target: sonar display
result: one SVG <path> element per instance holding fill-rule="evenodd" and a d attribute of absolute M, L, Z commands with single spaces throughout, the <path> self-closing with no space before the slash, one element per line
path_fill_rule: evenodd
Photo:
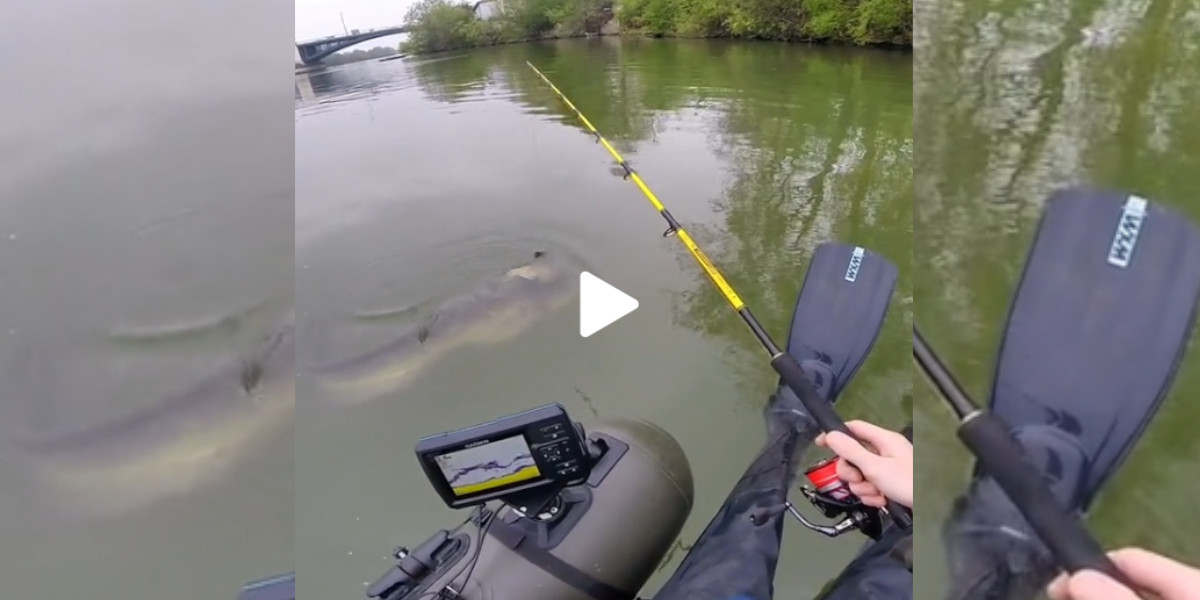
<path fill-rule="evenodd" d="M 538 478 L 541 474 L 523 437 L 518 435 L 478 446 L 444 454 L 435 457 L 436 463 L 455 494 L 459 497 L 509 486 L 513 484 Z"/>

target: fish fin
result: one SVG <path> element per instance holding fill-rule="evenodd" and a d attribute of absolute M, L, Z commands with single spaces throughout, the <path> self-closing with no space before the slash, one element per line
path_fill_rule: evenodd
<path fill-rule="evenodd" d="M 432 328 L 437 321 L 440 313 L 434 313 L 429 319 L 418 328 L 418 341 L 423 346 L 429 338 L 432 332 Z"/>
<path fill-rule="evenodd" d="M 258 388 L 263 378 L 265 367 L 272 354 L 276 352 L 289 334 L 291 328 L 284 328 L 270 333 L 264 336 L 248 357 L 243 357 L 241 364 L 240 377 L 243 390 L 248 393 Z"/>
<path fill-rule="evenodd" d="M 243 391 L 249 394 L 254 390 L 262 376 L 262 368 L 260 363 L 256 360 L 243 358 L 241 362 L 240 381 Z"/>

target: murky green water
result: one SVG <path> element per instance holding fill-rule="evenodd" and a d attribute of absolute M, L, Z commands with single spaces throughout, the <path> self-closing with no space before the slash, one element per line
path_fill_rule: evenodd
<path fill-rule="evenodd" d="M 923 2 L 917 4 L 915 190 L 919 198 L 914 243 L 921 328 L 978 398 L 984 399 L 1007 305 L 1043 202 L 1054 188 L 1076 182 L 1132 190 L 1200 218 L 1196 184 L 1200 161 L 1200 113 L 1193 100 L 1200 91 L 1200 6 L 1190 1 L 1084 0 L 1062 3 L 1005 0 L 991 3 Z M 1089 521 L 1106 546 L 1141 544 L 1192 562 L 1200 562 L 1200 524 L 1178 516 L 1189 512 L 1199 488 L 1194 475 L 1200 452 L 1192 423 L 1200 414 L 1200 357 L 1193 352 L 1183 365 L 1170 398 L 1135 453 L 1099 499 Z M 938 531 L 951 499 L 963 489 L 969 460 L 954 436 L 951 415 L 925 384 L 917 384 L 917 487 L 921 506 L 918 536 L 921 576 L 916 578 L 916 598 L 935 598 L 945 587 Z"/>
<path fill-rule="evenodd" d="M 280 48 L 268 27 L 286 7 L 218 1 L 169 10 L 146 0 L 124 0 L 105 6 L 12 2 L 0 29 L 7 93 L 0 112 L 0 595 L 6 598 L 90 598 L 96 600 L 233 598 L 244 581 L 292 566 L 292 398 L 286 384 L 273 388 L 270 417 L 256 411 L 234 382 L 196 387 L 242 357 L 291 310 L 294 287 L 291 128 L 286 106 L 286 77 L 269 57 Z M 28 444 L 68 431 L 91 431 L 89 444 Z M 213 46 L 218 35 L 251 41 Z M 55 39 L 31 23 L 53 23 Z M 143 416 L 109 428 L 131 414 Z"/>
<path fill-rule="evenodd" d="M 576 304 L 554 313 L 505 344 L 462 348 L 429 365 L 407 386 L 355 407 L 329 408 L 340 399 L 300 382 L 296 447 L 297 571 L 304 598 L 354 597 L 389 565 L 385 554 L 396 545 L 420 543 L 432 530 L 458 522 L 428 486 L 411 453 L 416 438 L 556 400 L 585 422 L 614 415 L 647 418 L 667 428 L 685 446 L 696 476 L 697 502 L 683 540 L 694 539 L 764 440 L 760 410 L 775 380 L 761 350 L 675 239 L 662 239 L 663 222 L 632 184 L 612 173 L 610 158 L 523 63 L 537 63 L 627 158 L 706 250 L 773 334 L 782 338 L 810 251 L 819 242 L 838 238 L 871 247 L 898 262 L 903 276 L 877 350 L 843 400 L 846 416 L 868 418 L 900 428 L 909 421 L 911 373 L 908 345 L 912 308 L 912 56 L 776 44 L 606 39 L 496 48 L 426 59 L 354 65 L 297 77 L 296 140 L 297 308 L 314 360 L 332 360 L 365 351 L 397 335 L 405 320 L 356 322 L 354 312 L 435 304 L 544 250 L 575 256 L 584 267 L 641 300 L 640 310 L 588 340 L 578 337 Z M 862 539 L 827 540 L 789 524 L 778 582 L 781 597 L 811 597 L 857 551 Z M 680 552 L 645 590 L 652 593 L 683 556 Z"/>

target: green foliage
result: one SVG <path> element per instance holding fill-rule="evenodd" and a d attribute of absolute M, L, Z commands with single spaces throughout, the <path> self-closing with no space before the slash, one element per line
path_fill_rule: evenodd
<path fill-rule="evenodd" d="M 731 37 L 730 23 L 734 15 L 734 5 L 729 2 L 715 2 L 711 0 L 676 0 L 679 16 L 674 21 L 673 25 L 676 33 L 689 36 L 712 37 Z"/>
<path fill-rule="evenodd" d="M 494 23 L 477 20 L 469 5 L 451 3 L 446 0 L 422 0 L 408 10 L 405 21 L 410 29 L 408 39 L 405 44 L 405 50 L 420 52 L 434 52 L 494 43 L 502 40 Z"/>
<path fill-rule="evenodd" d="M 731 33 L 736 36 L 761 39 L 782 40 L 792 40 L 803 39 L 803 25 L 808 18 L 802 2 L 794 0 L 742 0 L 733 4 L 734 9 L 731 21 Z"/>
<path fill-rule="evenodd" d="M 623 27 L 641 31 L 653 35 L 670 35 L 677 31 L 677 21 L 685 11 L 679 10 L 683 0 L 623 0 L 618 14 Z"/>
<path fill-rule="evenodd" d="M 858 3 L 850 3 L 843 0 L 803 0 L 804 7 L 809 16 L 805 29 L 807 34 L 814 39 L 843 39 L 849 37 L 850 27 L 855 18 L 855 13 Z M 888 2 L 894 2 L 897 0 L 884 0 Z"/>
<path fill-rule="evenodd" d="M 586 34 L 598 33 L 602 27 L 612 17 L 612 0 L 560 0 L 557 6 L 546 13 L 555 24 L 556 32 L 561 36 L 575 36 Z"/>
<path fill-rule="evenodd" d="M 635 30 L 648 35 L 690 35 L 795 41 L 803 40 L 879 44 L 912 45 L 912 0 L 622 0 L 619 15 L 623 28 Z"/>
<path fill-rule="evenodd" d="M 827 41 L 848 43 L 912 45 L 912 0 L 621 0 L 618 15 L 624 31 L 656 36 L 728 37 L 788 41 Z M 547 37 L 569 37 L 597 33 L 613 17 L 613 0 L 506 0 L 501 14 L 489 20 L 478 19 L 467 4 L 459 4 L 449 0 L 422 0 L 410 9 L 405 22 L 412 28 L 405 50 L 416 52 L 432 52 L 481 45 L 540 39 Z"/>
<path fill-rule="evenodd" d="M 865 0 L 856 11 L 852 34 L 854 39 L 867 43 L 906 43 L 911 44 L 913 29 L 912 13 L 913 9 L 912 0 Z"/>
<path fill-rule="evenodd" d="M 564 0 L 506 0 L 503 12 L 498 18 L 506 37 L 512 41 L 535 39 L 550 31 L 555 25 L 552 15 L 564 4 Z"/>

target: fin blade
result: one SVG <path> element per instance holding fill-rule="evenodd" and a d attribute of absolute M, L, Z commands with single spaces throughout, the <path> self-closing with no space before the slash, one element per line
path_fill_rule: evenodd
<path fill-rule="evenodd" d="M 1200 298 L 1200 231 L 1182 216 L 1137 197 L 1115 192 L 1075 188 L 1057 192 L 1048 202 L 1036 232 L 1010 308 L 998 357 L 990 404 L 991 411 L 1009 424 L 1031 463 L 1038 466 L 1055 496 L 1067 507 L 1085 511 L 1134 446 L 1164 400 L 1191 335 Z M 1055 559 L 994 480 L 977 473 L 968 491 L 957 500 L 943 531 L 951 575 L 950 599 L 1033 597 L 1059 571 Z"/>
<path fill-rule="evenodd" d="M 833 402 L 866 359 L 882 329 L 898 277 L 898 268 L 883 256 L 861 247 L 842 243 L 827 242 L 819 245 L 814 253 L 798 296 L 788 336 L 787 352 L 801 363 L 814 359 L 825 363 L 833 370 L 834 380 L 828 399 Z"/>
<path fill-rule="evenodd" d="M 1048 417 L 1058 426 L 1078 436 L 1091 459 L 1092 475 L 1085 488 L 1093 492 L 1116 470 L 1157 411 L 1170 386 L 1193 329 L 1200 292 L 1200 231 L 1180 215 L 1131 195 L 1077 188 L 1056 193 L 1050 200 L 1037 231 L 1008 316 L 991 397 L 991 409 L 1015 428 L 1028 423 L 1045 424 Z"/>

